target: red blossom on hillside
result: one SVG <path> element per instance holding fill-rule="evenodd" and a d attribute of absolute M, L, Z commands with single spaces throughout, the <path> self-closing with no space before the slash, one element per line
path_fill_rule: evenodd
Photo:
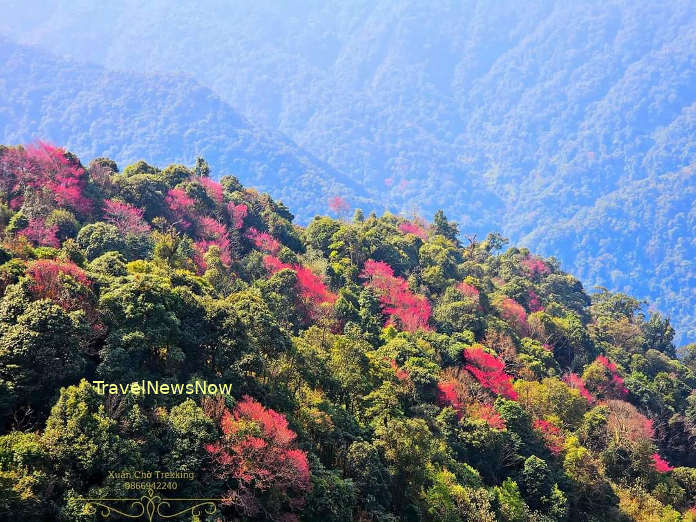
<path fill-rule="evenodd" d="M 464 367 L 483 387 L 488 389 L 497 394 L 516 401 L 517 395 L 512 385 L 512 377 L 504 371 L 504 362 L 494 355 L 487 353 L 481 348 L 470 348 L 465 351 L 464 356 L 467 363 Z"/>
<path fill-rule="evenodd" d="M 182 227 L 187 228 L 191 226 L 193 217 L 195 210 L 195 201 L 182 189 L 174 188 L 169 190 L 165 199 L 165 203 L 175 218 L 179 220 Z"/>
<path fill-rule="evenodd" d="M 143 235 L 150 231 L 150 225 L 143 219 L 144 211 L 130 204 L 111 199 L 104 202 L 104 220 L 115 225 L 123 235 Z"/>
<path fill-rule="evenodd" d="M 246 517 L 254 517 L 263 511 L 273 519 L 281 519 L 304 506 L 306 493 L 311 489 L 310 474 L 306 453 L 292 446 L 297 435 L 289 428 L 285 417 L 271 409 L 264 408 L 261 404 L 246 395 L 236 406 L 232 413 L 225 409 L 221 422 L 223 437 L 221 441 L 204 446 L 212 460 L 213 471 L 217 478 L 230 482 L 230 488 L 225 495 L 223 503 L 234 506 Z"/>
<path fill-rule="evenodd" d="M 219 205 L 221 205 L 223 201 L 223 189 L 222 185 L 218 182 L 208 177 L 202 176 L 200 177 L 196 177 L 195 180 L 201 184 L 205 190 L 208 196 Z"/>
<path fill-rule="evenodd" d="M 390 363 L 398 380 L 402 381 L 407 380 L 409 379 L 410 375 L 408 371 L 404 369 L 400 368 L 395 360 L 391 360 Z"/>
<path fill-rule="evenodd" d="M 427 232 L 422 226 L 418 224 L 413 222 L 406 221 L 399 224 L 398 228 L 402 233 L 407 234 L 412 234 L 424 240 L 428 239 L 427 238 Z"/>
<path fill-rule="evenodd" d="M 329 198 L 328 203 L 329 209 L 333 212 L 337 214 L 344 214 L 350 210 L 350 206 L 345 199 L 339 196 L 336 196 Z"/>
<path fill-rule="evenodd" d="M 244 219 L 248 213 L 248 209 L 247 205 L 243 204 L 235 204 L 234 202 L 230 202 L 227 206 L 228 213 L 232 226 L 236 231 L 242 228 Z"/>
<path fill-rule="evenodd" d="M 56 248 L 60 248 L 60 242 L 57 236 L 58 232 L 58 227 L 56 224 L 49 226 L 46 225 L 44 218 L 37 217 L 29 219 L 28 226 L 18 232 L 18 235 L 25 237 L 36 245 L 44 246 L 48 246 Z"/>
<path fill-rule="evenodd" d="M 319 312 L 319 307 L 323 304 L 332 304 L 336 299 L 336 295 L 330 292 L 322 280 L 309 269 L 301 265 L 292 265 L 284 263 L 275 257 L 270 255 L 266 255 L 263 260 L 267 270 L 272 274 L 283 269 L 288 269 L 292 270 L 296 273 L 297 283 L 297 290 L 302 303 L 300 303 L 305 309 L 310 319 L 316 317 Z"/>
<path fill-rule="evenodd" d="M 205 263 L 202 256 L 206 253 L 211 246 L 217 246 L 220 250 L 220 260 L 224 265 L 229 266 L 231 262 L 230 242 L 225 225 L 209 217 L 202 217 L 197 224 L 199 240 L 195 244 L 197 252 L 196 261 L 199 267 L 203 270 L 205 269 Z"/>
<path fill-rule="evenodd" d="M 426 297 L 414 294 L 409 290 L 407 281 L 402 278 L 395 276 L 392 268 L 387 264 L 380 261 L 368 260 L 364 266 L 361 276 L 365 281 L 365 285 L 375 290 L 380 300 L 383 312 L 388 315 L 397 320 L 401 327 L 407 331 L 415 331 L 419 329 L 429 329 L 428 324 L 431 312 L 431 307 Z"/>
<path fill-rule="evenodd" d="M 529 274 L 533 277 L 539 275 L 545 275 L 550 273 L 550 269 L 546 263 L 540 258 L 536 256 L 528 256 L 523 260 L 522 260 L 521 264 Z"/>
<path fill-rule="evenodd" d="M 662 458 L 659 454 L 656 453 L 651 456 L 653 463 L 654 469 L 659 473 L 666 473 L 674 469 L 666 460 Z"/>
<path fill-rule="evenodd" d="M 251 240 L 257 248 L 265 252 L 273 255 L 277 254 L 281 247 L 281 243 L 266 232 L 260 232 L 251 226 L 244 236 Z"/>
<path fill-rule="evenodd" d="M 468 283 L 464 282 L 459 282 L 456 287 L 459 292 L 465 296 L 475 300 L 478 302 L 480 295 L 479 290 L 474 286 Z"/>
<path fill-rule="evenodd" d="M 607 369 L 611 376 L 610 385 L 614 392 L 621 396 L 626 396 L 629 392 L 624 383 L 624 379 L 619 375 L 617 366 L 606 357 L 600 354 L 596 359 L 596 362 L 598 362 Z M 608 392 L 612 390 L 604 390 Z"/>
<path fill-rule="evenodd" d="M 90 282 L 85 272 L 72 262 L 61 262 L 45 259 L 31 262 L 27 269 L 26 274 L 30 282 L 30 289 L 35 299 L 51 299 L 67 310 L 74 310 L 83 307 L 82 296 L 75 296 L 65 284 L 65 277 L 69 277 L 79 283 L 89 288 Z"/>
<path fill-rule="evenodd" d="M 492 405 L 484 403 L 474 403 L 467 408 L 467 412 L 474 418 L 486 421 L 489 426 L 496 429 L 501 430 L 506 429 L 506 422 L 498 412 Z"/>
<path fill-rule="evenodd" d="M 456 389 L 457 385 L 456 381 L 452 379 L 442 382 L 438 382 L 437 387 L 438 393 L 437 397 L 438 403 L 442 406 L 450 406 L 457 411 L 457 412 L 461 418 L 462 406 L 460 403 Z"/>
<path fill-rule="evenodd" d="M 591 393 L 587 389 L 584 382 L 581 377 L 574 373 L 569 373 L 565 375 L 563 380 L 571 387 L 577 389 L 584 398 L 591 404 L 595 402 L 595 399 Z"/>
<path fill-rule="evenodd" d="M 534 423 L 534 428 L 541 434 L 549 449 L 554 455 L 558 455 L 563 451 L 565 443 L 565 439 L 561 430 L 551 422 L 537 418 Z"/>
<path fill-rule="evenodd" d="M 536 312 L 543 311 L 544 309 L 538 296 L 534 290 L 530 289 L 528 292 L 528 307 L 531 313 Z"/>
<path fill-rule="evenodd" d="M 507 323 L 511 325 L 516 332 L 521 335 L 525 335 L 529 332 L 529 327 L 527 322 L 526 313 L 523 307 L 513 299 L 509 298 L 505 298 L 500 304 L 500 312 L 501 316 Z"/>
<path fill-rule="evenodd" d="M 80 213 L 89 213 L 93 204 L 83 193 L 87 178 L 86 172 L 75 158 L 60 148 L 44 142 L 39 142 L 22 148 L 10 148 L 5 150 L 0 157 L 0 192 L 4 194 L 13 210 L 20 207 L 23 201 L 23 195 L 26 188 L 30 187 L 36 190 L 45 190 L 53 199 L 57 206 L 68 207 Z"/>

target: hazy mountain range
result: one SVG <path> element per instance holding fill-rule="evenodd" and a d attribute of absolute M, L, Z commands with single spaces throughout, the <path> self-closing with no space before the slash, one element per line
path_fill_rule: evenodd
<path fill-rule="evenodd" d="M 40 133 L 86 156 L 102 154 L 129 161 L 140 156 L 155 163 L 182 161 L 203 153 L 219 173 L 236 172 L 249 184 L 269 190 L 297 210 L 300 222 L 325 209 L 328 196 L 343 195 L 354 208 L 430 213 L 440 207 L 469 234 L 498 230 L 515 241 L 558 258 L 590 287 L 597 284 L 651 298 L 663 312 L 672 315 L 683 340 L 696 338 L 693 193 L 696 153 L 693 137 L 696 115 L 696 6 L 690 1 L 655 3 L 644 1 L 427 2 L 405 1 L 242 2 L 202 1 L 192 7 L 164 1 L 95 3 L 58 0 L 50 2 L 1 1 L 4 16 L 0 28 L 14 42 L 33 45 L 70 60 L 69 64 L 14 48 L 5 40 L 1 55 L 29 53 L 2 73 L 1 139 L 12 143 Z M 76 63 L 96 63 L 114 73 Z"/>

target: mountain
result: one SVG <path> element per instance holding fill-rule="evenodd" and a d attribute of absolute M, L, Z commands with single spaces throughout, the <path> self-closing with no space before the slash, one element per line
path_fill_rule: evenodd
<path fill-rule="evenodd" d="M 696 123 L 696 6 L 689 0 L 657 4 L 646 0 L 517 1 L 335 1 L 294 3 L 202 1 L 193 6 L 156 0 L 145 3 L 128 0 L 103 6 L 84 1 L 23 2 L 4 0 L 6 11 L 14 14 L 0 23 L 0 29 L 16 39 L 119 70 L 151 70 L 188 74 L 257 123 L 276 129 L 363 187 L 361 194 L 396 212 L 413 210 L 429 215 L 440 207 L 467 232 L 480 234 L 495 228 L 516 242 L 557 257 L 587 284 L 621 289 L 654 301 L 679 325 L 679 339 L 696 338 L 696 296 L 681 276 L 695 272 L 696 249 L 691 239 L 691 203 L 671 203 L 692 190 L 696 153 L 692 138 Z M 587 254 L 595 250 L 607 253 L 599 258 Z"/>
<path fill-rule="evenodd" d="M 0 149 L 0 520 L 96 521 L 113 514 L 132 520 L 287 522 L 666 522 L 696 521 L 696 344 L 676 349 L 670 323 L 628 295 L 605 292 L 588 295 L 579 281 L 552 260 L 515 246 L 506 247 L 498 234 L 465 245 L 457 239 L 457 227 L 438 212 L 432 223 L 388 214 L 339 219 L 317 215 L 306 227 L 292 223 L 292 210 L 229 177 L 218 182 L 191 168 L 138 163 L 120 171 L 106 157 L 84 169 L 76 156 L 46 142 Z"/>
<path fill-rule="evenodd" d="M 325 212 L 329 198 L 338 195 L 357 200 L 353 182 L 276 131 L 266 131 L 252 124 L 210 90 L 185 77 L 173 75 L 147 75 L 109 72 L 100 67 L 57 58 L 34 47 L 16 45 L 6 39 L 0 39 L 0 137 L 5 143 L 24 143 L 37 139 L 64 143 L 86 160 L 107 155 L 123 166 L 144 158 L 153 163 L 180 163 L 192 165 L 197 156 L 204 156 L 216 177 L 230 173 L 294 205 L 305 215 Z"/>

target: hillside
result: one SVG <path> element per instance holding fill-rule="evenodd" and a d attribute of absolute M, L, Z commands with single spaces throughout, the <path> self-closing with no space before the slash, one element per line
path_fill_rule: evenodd
<path fill-rule="evenodd" d="M 203 159 L 192 170 L 177 164 L 162 168 L 141 161 L 124 167 L 105 157 L 83 166 L 77 156 L 45 142 L 0 150 L 0 520 L 103 520 L 103 505 L 145 520 L 145 502 L 159 518 L 183 510 L 176 520 L 346 522 L 695 521 L 696 512 L 696 345 L 675 348 L 670 322 L 629 296 L 605 291 L 590 294 L 553 259 L 513 246 L 496 233 L 464 245 L 458 241 L 458 225 L 438 211 L 431 222 L 357 212 L 352 220 L 318 216 L 305 228 L 292 223 L 292 210 L 230 176 L 214 181 Z M 185 499 L 214 499 L 197 513 Z M 216 386 L 208 396 L 195 390 Z"/>
<path fill-rule="evenodd" d="M 146 157 L 152 161 L 192 165 L 197 156 L 205 156 L 215 176 L 233 174 L 261 189 L 270 191 L 278 198 L 289 202 L 306 215 L 326 211 L 329 198 L 339 195 L 358 201 L 354 183 L 277 132 L 269 132 L 254 126 L 211 91 L 189 79 L 173 75 L 149 75 L 109 72 L 97 66 L 56 58 L 33 47 L 17 45 L 0 36 L 0 140 L 5 143 L 22 143 L 37 139 L 45 139 L 63 143 L 86 159 L 107 155 L 126 165 Z"/>
<path fill-rule="evenodd" d="M 13 16 L 0 23 L 0 29 L 19 40 L 120 70 L 154 70 L 189 74 L 213 90 L 257 124 L 273 127 L 363 187 L 358 193 L 379 202 L 394 212 L 415 210 L 428 216 L 441 207 L 469 233 L 498 230 L 518 243 L 558 258 L 589 286 L 602 285 L 652 299 L 675 320 L 681 340 L 696 337 L 696 296 L 675 276 L 664 278 L 656 273 L 694 273 L 696 253 L 689 234 L 676 237 L 677 230 L 690 230 L 690 209 L 666 219 L 652 219 L 654 206 L 671 198 L 671 192 L 650 192 L 647 201 L 632 199 L 641 180 L 659 190 L 689 193 L 694 165 L 694 135 L 696 6 L 688 0 L 656 4 L 647 0 L 498 2 L 338 1 L 304 3 L 302 7 L 265 1 L 233 4 L 207 0 L 193 8 L 161 1 L 122 1 L 103 6 L 57 0 L 38 2 L 2 2 Z M 630 201 L 631 214 L 606 215 L 606 200 Z M 667 235 L 676 248 L 642 250 Z M 301 203 L 298 215 L 303 221 L 312 217 Z M 587 257 L 603 260 L 591 267 Z"/>

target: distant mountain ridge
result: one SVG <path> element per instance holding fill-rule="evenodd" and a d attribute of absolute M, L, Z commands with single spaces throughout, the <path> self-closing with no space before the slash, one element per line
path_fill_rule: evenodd
<path fill-rule="evenodd" d="M 191 166 L 198 155 L 203 156 L 210 163 L 213 176 L 233 174 L 290 203 L 295 201 L 306 214 L 326 212 L 329 198 L 336 195 L 357 199 L 354 182 L 299 147 L 281 133 L 259 129 L 208 89 L 187 78 L 174 75 L 145 75 L 107 71 L 99 67 L 56 58 L 36 48 L 14 44 L 0 37 L 0 140 L 5 143 L 24 143 L 38 139 L 62 143 L 85 159 L 108 155 L 122 167 L 141 159 L 158 166 L 179 162 Z"/>
<path fill-rule="evenodd" d="M 255 123 L 276 129 L 362 187 L 346 195 L 354 207 L 375 200 L 394 212 L 415 211 L 429 216 L 440 207 L 468 233 L 482 234 L 496 228 L 514 242 L 557 257 L 589 287 L 600 285 L 649 299 L 674 319 L 681 341 L 696 339 L 696 296 L 690 274 L 696 273 L 696 244 L 692 241 L 695 205 L 680 196 L 693 192 L 696 158 L 696 4 L 689 0 L 664 3 L 624 0 L 565 2 L 558 0 L 433 2 L 376 0 L 307 2 L 303 6 L 260 0 L 253 3 L 204 0 L 193 7 L 157 0 L 144 3 L 128 0 L 106 5 L 58 0 L 38 2 L 3 1 L 12 16 L 0 22 L 0 29 L 19 41 L 38 44 L 57 53 L 76 56 L 111 68 L 186 73 L 210 88 Z M 301 213 L 312 207 L 309 198 L 293 204 Z"/>

